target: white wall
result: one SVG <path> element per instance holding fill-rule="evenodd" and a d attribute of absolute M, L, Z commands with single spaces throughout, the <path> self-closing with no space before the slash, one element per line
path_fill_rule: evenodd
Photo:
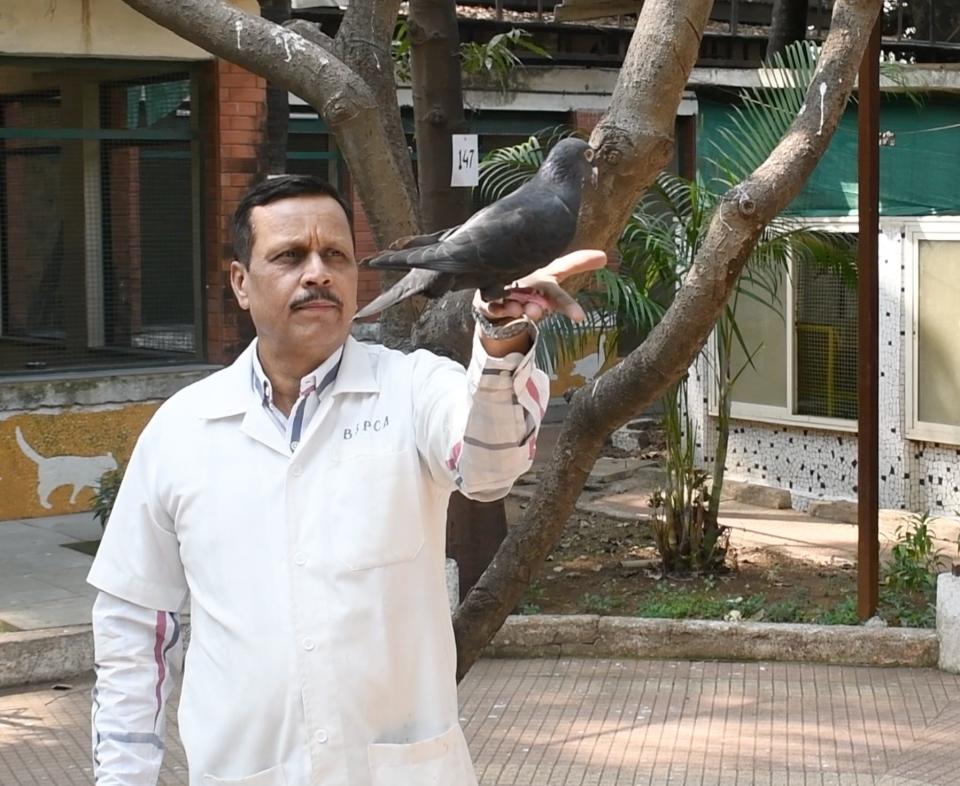
<path fill-rule="evenodd" d="M 907 328 L 907 276 L 911 275 L 904 247 L 905 219 L 883 219 L 879 241 L 880 395 L 879 461 L 880 476 L 879 491 L 881 507 L 953 515 L 960 507 L 960 445 L 944 445 L 907 439 L 904 432 L 906 425 L 906 342 L 911 332 Z M 812 500 L 856 499 L 857 469 L 857 434 L 823 428 L 734 420 L 731 427 L 726 477 L 791 490 L 794 508 L 805 509 Z M 708 364 L 702 357 L 691 370 L 689 400 L 699 434 L 699 459 L 707 470 L 711 469 L 716 441 L 715 418 L 710 415 L 708 388 Z"/>

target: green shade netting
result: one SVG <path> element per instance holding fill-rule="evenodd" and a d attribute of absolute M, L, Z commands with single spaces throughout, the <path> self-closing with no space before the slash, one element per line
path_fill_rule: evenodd
<path fill-rule="evenodd" d="M 960 213 L 960 100 L 925 96 L 921 107 L 903 96 L 881 101 L 880 130 L 895 134 L 895 146 L 880 147 L 880 213 L 885 216 L 921 216 Z M 797 216 L 840 217 L 857 213 L 857 106 L 852 104 L 847 109 L 828 149 L 801 193 L 785 212 Z M 697 147 L 699 173 L 708 182 L 717 175 L 711 159 L 721 158 L 716 147 L 724 143 L 717 129 L 730 126 L 731 105 L 716 101 L 699 99 L 700 118 Z"/>

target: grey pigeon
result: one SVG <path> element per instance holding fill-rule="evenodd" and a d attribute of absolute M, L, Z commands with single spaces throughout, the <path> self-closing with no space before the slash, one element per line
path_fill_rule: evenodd
<path fill-rule="evenodd" d="M 363 262 L 374 269 L 411 271 L 396 284 L 358 312 L 356 318 L 373 315 L 416 294 L 436 298 L 452 290 L 477 288 L 486 301 L 500 298 L 511 283 L 546 265 L 565 252 L 575 235 L 583 185 L 592 172 L 593 150 L 583 139 L 566 138 L 553 148 L 535 176 L 517 190 L 479 211 L 463 224 L 431 234 L 408 237 L 395 242 L 388 250 Z"/>

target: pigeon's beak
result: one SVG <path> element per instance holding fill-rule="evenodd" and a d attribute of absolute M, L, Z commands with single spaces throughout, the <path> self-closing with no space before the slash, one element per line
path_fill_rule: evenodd
<path fill-rule="evenodd" d="M 599 171 L 597 166 L 593 166 L 591 169 L 591 183 L 596 190 L 598 184 Z"/>

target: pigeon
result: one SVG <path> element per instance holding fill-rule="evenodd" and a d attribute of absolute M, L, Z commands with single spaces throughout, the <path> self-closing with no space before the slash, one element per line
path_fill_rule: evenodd
<path fill-rule="evenodd" d="M 435 299 L 451 290 L 479 288 L 484 301 L 500 299 L 513 282 L 544 266 L 567 251 L 575 235 L 584 182 L 589 177 L 596 183 L 596 169 L 593 165 L 594 151 L 586 141 L 569 137 L 559 142 L 551 151 L 535 176 L 517 190 L 479 211 L 463 224 L 430 234 L 405 237 L 393 243 L 387 251 L 364 260 L 363 264 L 375 269 L 410 271 L 399 282 L 357 312 L 356 319 L 374 315 L 418 293 Z"/>

